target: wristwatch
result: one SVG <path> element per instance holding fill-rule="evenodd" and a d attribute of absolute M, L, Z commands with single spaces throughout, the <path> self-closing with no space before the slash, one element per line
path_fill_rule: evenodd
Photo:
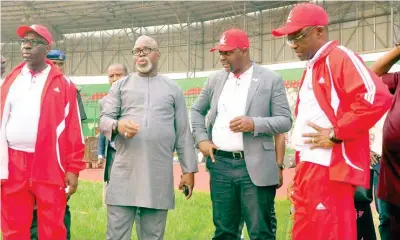
<path fill-rule="evenodd" d="M 282 170 L 286 169 L 285 168 L 285 166 L 282 162 L 282 164 L 278 164 L 278 168 Z"/>
<path fill-rule="evenodd" d="M 330 133 L 329 134 L 329 140 L 336 144 L 340 143 L 343 141 L 341 140 L 336 138 L 335 134 L 334 129 L 331 129 Z"/>

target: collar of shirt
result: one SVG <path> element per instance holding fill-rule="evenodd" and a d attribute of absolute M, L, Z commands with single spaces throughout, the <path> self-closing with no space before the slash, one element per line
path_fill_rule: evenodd
<path fill-rule="evenodd" d="M 48 74 L 51 68 L 47 63 L 46 68 L 39 72 L 35 72 L 35 73 L 32 75 L 32 74 L 33 73 L 27 66 L 27 64 L 25 64 L 25 65 L 22 69 L 20 74 L 23 76 L 30 75 L 34 76 L 33 75 L 35 75 L 36 76 L 40 74 Z"/>
<path fill-rule="evenodd" d="M 253 72 L 253 65 L 251 65 L 251 67 L 243 73 L 239 75 L 233 74 L 235 73 L 230 72 L 229 77 L 230 78 L 238 78 L 236 79 L 243 78 L 244 76 L 248 76 L 248 75 L 252 76 Z"/>
<path fill-rule="evenodd" d="M 307 66 L 310 66 L 315 63 L 315 61 L 319 58 L 322 53 L 332 42 L 333 41 L 328 41 L 330 42 L 325 43 L 316 53 L 312 59 L 307 62 Z"/>

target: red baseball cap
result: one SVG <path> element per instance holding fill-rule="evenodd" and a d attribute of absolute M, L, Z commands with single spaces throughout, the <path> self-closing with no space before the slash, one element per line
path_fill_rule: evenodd
<path fill-rule="evenodd" d="M 244 49 L 249 48 L 250 44 L 248 36 L 243 30 L 237 29 L 230 29 L 226 31 L 221 35 L 220 42 L 209 51 L 212 52 L 216 50 L 223 51 L 229 51 L 233 50 L 237 48 Z"/>
<path fill-rule="evenodd" d="M 16 32 L 19 37 L 22 38 L 29 32 L 34 32 L 41 36 L 42 37 L 47 41 L 49 45 L 51 45 L 53 40 L 51 34 L 46 27 L 39 25 L 35 24 L 35 25 L 28 26 L 24 25 L 19 27 Z"/>
<path fill-rule="evenodd" d="M 294 7 L 289 14 L 286 24 L 282 27 L 273 30 L 271 35 L 278 36 L 287 35 L 298 31 L 307 26 L 324 26 L 328 25 L 328 15 L 325 10 L 321 7 L 317 5 L 309 3 L 302 3 L 304 4 L 299 4 Z"/>

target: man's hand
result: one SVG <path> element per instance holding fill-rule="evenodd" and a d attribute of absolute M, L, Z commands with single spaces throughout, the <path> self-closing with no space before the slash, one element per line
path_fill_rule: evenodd
<path fill-rule="evenodd" d="M 214 151 L 215 148 L 217 150 L 218 148 L 214 143 L 209 140 L 203 140 L 205 141 L 201 141 L 198 145 L 198 147 L 201 153 L 206 157 L 210 156 L 212 162 L 215 162 Z"/>
<path fill-rule="evenodd" d="M 278 190 L 283 184 L 283 170 L 279 168 L 278 171 L 279 182 L 277 188 Z"/>
<path fill-rule="evenodd" d="M 179 190 L 183 190 L 184 185 L 186 185 L 189 189 L 189 193 L 186 199 L 190 199 L 191 198 L 194 186 L 194 173 L 185 173 L 181 176 L 181 180 L 179 186 Z"/>
<path fill-rule="evenodd" d="M 379 163 L 379 159 L 378 161 L 377 156 L 373 151 L 370 151 L 370 157 L 371 165 L 373 166 Z"/>
<path fill-rule="evenodd" d="M 254 123 L 252 118 L 247 116 L 241 116 L 235 118 L 230 121 L 230 126 L 229 126 L 231 130 L 232 131 L 236 133 L 237 132 L 253 132 L 254 130 Z"/>
<path fill-rule="evenodd" d="M 139 130 L 139 125 L 137 124 L 132 120 L 123 119 L 118 121 L 118 131 L 120 135 L 128 139 L 130 139 L 136 135 Z"/>
<path fill-rule="evenodd" d="M 103 168 L 105 164 L 105 159 L 102 157 L 98 157 L 98 160 L 96 164 L 97 166 L 97 168 Z"/>
<path fill-rule="evenodd" d="M 67 197 L 69 197 L 75 193 L 77 189 L 78 185 L 78 176 L 76 174 L 69 172 L 67 172 L 65 178 L 65 183 L 68 189 L 69 189 L 67 193 Z"/>
<path fill-rule="evenodd" d="M 309 140 L 305 140 L 304 144 L 312 144 L 310 148 L 311 149 L 321 148 L 324 149 L 329 149 L 333 147 L 335 143 L 333 143 L 330 139 L 329 135 L 331 130 L 331 128 L 323 128 L 311 122 L 307 124 L 317 131 L 317 133 L 307 133 L 302 135 L 303 137 L 307 137 L 311 138 Z"/>

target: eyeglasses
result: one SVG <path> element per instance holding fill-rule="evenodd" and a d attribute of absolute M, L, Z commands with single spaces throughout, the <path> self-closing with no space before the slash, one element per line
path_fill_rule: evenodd
<path fill-rule="evenodd" d="M 19 40 L 21 45 L 21 46 L 27 43 L 28 43 L 32 46 L 45 45 L 47 45 L 47 43 L 43 41 L 34 39 L 30 39 L 24 38 Z"/>
<path fill-rule="evenodd" d="M 287 39 L 286 42 L 289 45 L 293 45 L 298 43 L 310 32 L 314 29 L 318 27 L 317 26 L 313 26 L 313 27 L 309 29 L 299 36 L 295 38 L 291 39 Z"/>
<path fill-rule="evenodd" d="M 150 54 L 152 51 L 156 51 L 159 49 L 155 48 L 144 48 L 142 49 L 134 49 L 132 50 L 132 54 L 135 56 L 140 56 L 141 54 L 146 55 Z"/>

